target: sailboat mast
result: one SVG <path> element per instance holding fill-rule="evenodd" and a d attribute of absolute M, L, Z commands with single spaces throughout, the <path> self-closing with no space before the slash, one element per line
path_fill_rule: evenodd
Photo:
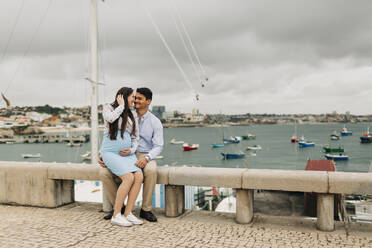
<path fill-rule="evenodd" d="M 98 164 L 98 106 L 97 108 L 98 102 L 98 34 L 97 11 L 97 0 L 91 0 L 91 16 L 90 20 L 91 56 L 91 84 L 92 88 L 91 97 L 91 164 Z"/>

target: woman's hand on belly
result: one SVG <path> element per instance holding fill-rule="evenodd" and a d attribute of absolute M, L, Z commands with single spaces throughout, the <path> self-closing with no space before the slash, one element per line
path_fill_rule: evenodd
<path fill-rule="evenodd" d="M 127 148 L 128 149 L 120 150 L 119 153 L 122 157 L 123 156 L 127 156 L 131 154 L 131 150 Z"/>

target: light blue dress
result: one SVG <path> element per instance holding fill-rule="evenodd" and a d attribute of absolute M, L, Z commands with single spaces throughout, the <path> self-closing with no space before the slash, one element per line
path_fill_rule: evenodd
<path fill-rule="evenodd" d="M 112 173 L 118 176 L 121 176 L 125 174 L 137 171 L 141 171 L 141 169 L 135 165 L 137 159 L 135 153 L 131 153 L 130 155 L 126 156 L 120 156 L 119 151 L 132 147 L 131 136 L 127 131 L 125 131 L 122 138 L 120 134 L 120 130 L 118 130 L 116 140 L 111 140 L 108 132 L 104 132 L 101 148 L 101 155 L 103 160 L 105 164 Z"/>
<path fill-rule="evenodd" d="M 101 147 L 101 155 L 104 162 L 113 174 L 120 176 L 131 172 L 140 171 L 141 169 L 136 166 L 135 163 L 137 160 L 135 153 L 138 146 L 139 135 L 138 124 L 135 111 L 131 111 L 134 117 L 136 128 L 134 133 L 133 131 L 134 125 L 129 117 L 126 124 L 125 131 L 122 138 L 120 134 L 120 129 L 119 129 L 116 136 L 116 140 L 110 140 L 109 133 L 109 125 L 118 119 L 118 127 L 121 128 L 122 122 L 121 114 L 124 110 L 124 106 L 119 106 L 114 109 L 111 104 L 105 104 L 103 108 L 103 116 L 105 123 L 105 130 Z M 119 151 L 128 148 L 131 150 L 131 154 L 127 156 L 120 156 Z"/>

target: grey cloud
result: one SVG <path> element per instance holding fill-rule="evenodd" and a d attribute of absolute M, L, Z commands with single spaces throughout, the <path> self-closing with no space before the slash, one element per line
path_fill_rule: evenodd
<path fill-rule="evenodd" d="M 192 1 L 173 0 L 178 7 L 210 79 L 205 88 L 200 87 L 200 80 L 193 70 L 178 35 L 172 19 L 172 9 L 169 0 L 150 1 L 142 0 L 143 4 L 149 9 L 167 41 L 200 96 L 200 102 L 196 104 L 194 96 L 155 32 L 141 4 L 137 1 L 109 0 L 99 4 L 100 48 L 101 54 L 100 81 L 106 81 L 106 86 L 100 88 L 100 102 L 112 101 L 111 96 L 123 83 L 131 87 L 148 86 L 155 91 L 154 104 L 165 104 L 167 109 L 189 111 L 193 108 L 199 108 L 203 111 L 217 113 L 221 110 L 230 113 L 261 112 L 314 112 L 319 113 L 336 110 L 342 112 L 349 110 L 358 113 L 370 113 L 367 100 L 361 97 L 366 91 L 370 92 L 369 81 L 371 77 L 371 69 L 372 20 L 369 12 L 372 6 L 371 1 L 320 1 L 276 0 Z M 38 105 L 47 103 L 61 106 L 84 105 L 89 104 L 89 84 L 83 80 L 89 67 L 89 47 L 87 43 L 89 22 L 89 1 L 64 0 L 54 2 L 28 54 L 7 94 L 18 105 Z M 0 65 L 0 91 L 4 90 L 24 52 L 48 1 L 38 0 L 31 3 L 26 1 L 26 5 L 4 61 Z M 7 1 L 0 10 L 0 55 L 4 48 L 21 1 Z M 358 96 L 362 99 L 357 102 L 351 100 Z"/>

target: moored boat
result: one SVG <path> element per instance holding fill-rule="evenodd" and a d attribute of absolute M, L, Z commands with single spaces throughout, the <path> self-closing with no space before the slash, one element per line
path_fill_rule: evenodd
<path fill-rule="evenodd" d="M 299 142 L 298 138 L 296 136 L 292 136 L 291 138 L 291 142 L 294 143 Z"/>
<path fill-rule="evenodd" d="M 330 139 L 333 140 L 339 140 L 340 138 L 340 137 L 335 130 L 334 132 L 332 132 L 331 136 L 330 134 Z"/>
<path fill-rule="evenodd" d="M 25 158 L 40 158 L 41 156 L 41 154 L 39 153 L 35 154 L 22 154 L 22 157 Z"/>
<path fill-rule="evenodd" d="M 361 139 L 361 143 L 372 143 L 372 136 L 361 136 L 360 139 Z"/>
<path fill-rule="evenodd" d="M 81 157 L 83 160 L 87 160 L 87 161 L 91 160 L 91 152 L 89 151 L 88 150 L 85 154 L 81 155 Z"/>
<path fill-rule="evenodd" d="M 372 143 L 372 135 L 369 131 L 369 126 L 366 133 L 365 133 L 360 137 L 361 143 Z"/>
<path fill-rule="evenodd" d="M 345 154 L 347 153 L 341 153 L 337 154 L 325 154 L 325 156 L 327 159 L 340 160 L 347 160 L 349 159 L 348 155 Z"/>
<path fill-rule="evenodd" d="M 341 130 L 340 132 L 342 136 L 348 136 L 352 135 L 352 131 L 350 131 L 346 128 L 345 124 L 344 126 Z"/>
<path fill-rule="evenodd" d="M 250 150 L 260 150 L 263 148 L 259 145 L 252 145 L 254 146 L 249 146 L 245 149 Z"/>
<path fill-rule="evenodd" d="M 69 142 L 68 144 L 67 142 L 67 146 L 72 147 L 81 147 L 82 145 L 82 143 L 73 143 Z"/>
<path fill-rule="evenodd" d="M 299 140 L 297 136 L 297 121 L 295 124 L 295 130 L 293 136 L 291 138 L 291 142 L 294 143 L 299 142 Z"/>
<path fill-rule="evenodd" d="M 237 153 L 221 153 L 221 156 L 222 154 L 224 160 L 229 159 L 240 159 L 245 157 L 245 153 L 241 152 Z"/>
<path fill-rule="evenodd" d="M 228 137 L 230 138 L 226 138 L 222 141 L 229 143 L 239 143 L 240 141 L 241 140 L 237 137 Z"/>
<path fill-rule="evenodd" d="M 199 148 L 199 144 L 193 144 L 191 145 L 187 143 L 184 143 L 183 146 L 184 151 L 186 151 L 195 150 Z"/>
<path fill-rule="evenodd" d="M 245 140 L 256 139 L 256 135 L 250 133 L 246 133 L 248 134 L 242 135 L 242 139 Z"/>
<path fill-rule="evenodd" d="M 338 148 L 332 148 L 328 146 L 324 146 L 323 149 L 325 153 L 343 153 L 344 151 L 344 147 L 343 149 L 340 145 Z"/>
<path fill-rule="evenodd" d="M 311 141 L 309 141 L 303 140 L 305 141 L 299 141 L 299 143 L 298 141 L 299 147 L 314 147 L 315 145 L 315 143 Z"/>
<path fill-rule="evenodd" d="M 223 148 L 224 146 L 224 144 L 212 144 L 212 148 Z"/>
<path fill-rule="evenodd" d="M 174 138 L 172 138 L 170 142 L 172 144 L 183 144 L 186 142 L 182 141 L 178 141 Z"/>

